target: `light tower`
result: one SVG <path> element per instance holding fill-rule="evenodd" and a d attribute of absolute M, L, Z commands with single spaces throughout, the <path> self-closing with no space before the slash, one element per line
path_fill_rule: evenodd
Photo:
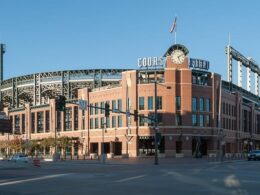
<path fill-rule="evenodd" d="M 3 80 L 3 56 L 6 50 L 6 48 L 5 44 L 0 43 L 0 82 L 4 81 Z"/>

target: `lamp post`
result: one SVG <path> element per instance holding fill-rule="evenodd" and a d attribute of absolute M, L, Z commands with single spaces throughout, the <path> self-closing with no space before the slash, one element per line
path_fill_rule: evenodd
<path fill-rule="evenodd" d="M 101 151 L 102 149 L 101 154 L 101 163 L 103 163 L 104 165 L 105 161 L 105 157 L 104 148 L 105 150 L 104 145 L 104 133 L 106 129 L 106 121 L 104 124 L 104 128 L 102 128 L 102 146 Z"/>
<path fill-rule="evenodd" d="M 158 165 L 158 143 L 157 136 L 158 130 L 157 111 L 157 82 L 155 79 L 154 84 L 154 88 L 155 92 L 154 90 L 155 102 L 154 117 L 155 121 L 154 119 L 154 129 L 155 137 L 154 135 L 155 143 L 155 165 Z"/>
<path fill-rule="evenodd" d="M 56 161 L 57 159 L 57 123 L 55 120 L 54 128 L 55 132 L 54 137 L 54 147 L 55 145 L 54 150 L 54 156 L 53 160 Z M 57 111 L 55 111 L 56 116 L 55 118 L 57 121 Z"/>

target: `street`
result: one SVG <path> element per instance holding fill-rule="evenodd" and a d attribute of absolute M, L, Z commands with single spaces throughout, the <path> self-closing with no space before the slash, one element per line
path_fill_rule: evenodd
<path fill-rule="evenodd" d="M 204 159 L 159 159 L 159 165 L 154 165 L 153 159 L 138 160 L 134 159 L 117 160 L 115 159 L 102 164 L 97 161 L 71 161 L 45 162 L 41 163 L 41 167 L 35 167 L 32 163 L 24 164 L 5 162 L 0 162 L 0 195 L 35 194 L 102 194 L 106 193 L 111 194 L 194 194 L 259 194 L 257 186 L 260 184 L 260 170 L 258 169 L 260 161 L 248 161 L 244 160 L 225 162 L 209 162 Z"/>

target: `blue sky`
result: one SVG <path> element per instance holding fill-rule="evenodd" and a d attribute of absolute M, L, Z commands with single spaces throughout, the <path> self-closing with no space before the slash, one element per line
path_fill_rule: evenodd
<path fill-rule="evenodd" d="M 174 43 L 174 36 L 168 32 L 176 14 L 178 18 L 177 42 L 185 45 L 190 50 L 189 57 L 204 59 L 210 61 L 210 70 L 222 74 L 226 80 L 226 63 L 225 46 L 228 42 L 228 35 L 231 34 L 231 45 L 246 56 L 251 56 L 260 64 L 260 36 L 260 2 L 255 0 L 220 0 L 216 1 L 200 0 L 188 0 L 184 1 L 176 0 L 36 0 L 0 0 L 0 42 L 5 43 L 7 48 L 4 60 L 4 79 L 32 73 L 65 70 L 103 68 L 129 68 L 138 69 L 137 62 L 138 57 L 162 56 L 169 46 Z"/>

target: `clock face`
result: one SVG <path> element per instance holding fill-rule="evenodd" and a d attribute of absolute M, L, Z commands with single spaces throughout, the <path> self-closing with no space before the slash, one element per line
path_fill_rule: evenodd
<path fill-rule="evenodd" d="M 178 50 L 174 50 L 171 55 L 171 59 L 173 63 L 178 64 L 182 64 L 184 62 L 185 58 L 185 54 L 182 50 L 176 49 Z"/>

